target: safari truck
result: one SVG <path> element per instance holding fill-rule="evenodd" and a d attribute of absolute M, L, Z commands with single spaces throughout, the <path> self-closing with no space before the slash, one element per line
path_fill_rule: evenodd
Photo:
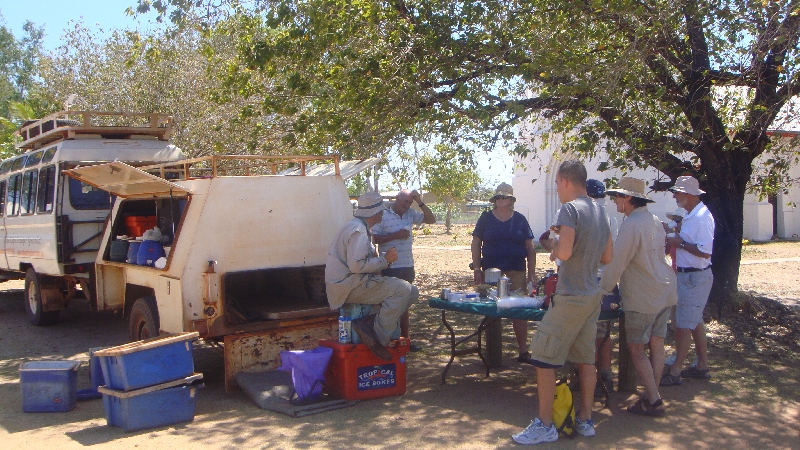
<path fill-rule="evenodd" d="M 197 331 L 204 340 L 224 344 L 226 387 L 233 387 L 238 372 L 274 369 L 280 365 L 280 350 L 316 348 L 319 339 L 335 337 L 338 329 L 338 313 L 329 309 L 323 273 L 328 250 L 339 228 L 354 216 L 343 180 L 376 163 L 378 159 L 340 162 L 336 156 L 211 156 L 140 167 L 117 162 L 71 169 L 68 176 L 113 195 L 116 199 L 100 240 L 94 271 L 97 310 L 123 310 L 129 319 L 131 341 L 166 333 Z M 163 235 L 165 259 L 157 266 L 132 264 L 113 257 L 114 249 L 127 234 L 129 217 L 154 217 Z"/>
<path fill-rule="evenodd" d="M 19 131 L 22 141 L 17 146 L 22 154 L 0 162 L 0 281 L 25 278 L 26 311 L 30 321 L 37 326 L 56 323 L 59 314 L 76 295 L 94 291 L 94 265 L 103 231 L 113 200 L 108 193 L 66 176 L 64 172 L 75 167 L 113 161 L 126 161 L 132 167 L 185 159 L 183 153 L 168 141 L 172 131 L 172 118 L 166 115 L 72 111 L 64 111 L 23 125 Z"/>

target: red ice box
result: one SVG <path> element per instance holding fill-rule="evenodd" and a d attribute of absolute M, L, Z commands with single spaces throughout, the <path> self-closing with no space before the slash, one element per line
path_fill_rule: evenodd
<path fill-rule="evenodd" d="M 336 340 L 320 340 L 319 345 L 334 349 L 325 376 L 327 392 L 333 396 L 350 400 L 364 400 L 391 396 L 402 395 L 406 392 L 406 355 L 409 350 L 410 341 L 404 337 L 389 343 L 388 349 L 394 359 L 386 361 L 374 355 L 366 345 L 358 344 L 340 343 Z"/>

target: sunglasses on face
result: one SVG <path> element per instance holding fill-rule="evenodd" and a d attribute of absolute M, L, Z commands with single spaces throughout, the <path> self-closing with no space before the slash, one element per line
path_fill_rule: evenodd
<path fill-rule="evenodd" d="M 509 196 L 505 196 L 501 195 L 496 197 L 498 199 L 508 199 L 512 198 Z"/>

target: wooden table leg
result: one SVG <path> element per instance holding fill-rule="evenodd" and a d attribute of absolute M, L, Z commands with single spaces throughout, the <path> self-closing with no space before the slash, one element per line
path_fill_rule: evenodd
<path fill-rule="evenodd" d="M 636 392 L 637 382 L 637 377 L 634 365 L 631 363 L 628 349 L 626 344 L 625 321 L 624 314 L 620 316 L 619 323 L 619 373 L 618 377 L 619 381 L 618 386 L 618 391 L 623 392 Z"/>
<path fill-rule="evenodd" d="M 499 317 L 495 320 L 491 321 L 485 326 L 486 346 L 485 344 L 487 358 L 489 367 L 494 368 L 500 368 L 502 364 L 502 321 Z"/>

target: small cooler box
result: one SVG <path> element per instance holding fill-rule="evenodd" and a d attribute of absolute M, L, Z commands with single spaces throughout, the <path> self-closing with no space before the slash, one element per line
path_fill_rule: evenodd
<path fill-rule="evenodd" d="M 202 374 L 198 373 L 183 379 L 131 391 L 118 391 L 101 386 L 97 390 L 102 393 L 107 425 L 121 427 L 127 432 L 159 427 L 180 423 L 189 422 L 194 420 L 198 384 L 202 378 Z"/>
<path fill-rule="evenodd" d="M 19 369 L 23 411 L 27 413 L 40 412 L 66 412 L 71 410 L 75 407 L 77 400 L 77 370 L 80 365 L 80 361 L 30 361 L 22 364 Z"/>
<path fill-rule="evenodd" d="M 409 350 L 409 339 L 401 338 L 390 342 L 388 349 L 394 358 L 390 361 L 386 361 L 374 355 L 365 344 L 342 344 L 335 340 L 320 340 L 319 345 L 334 349 L 328 368 L 325 373 L 326 387 L 327 392 L 333 396 L 350 400 L 361 400 L 378 398 L 390 396 L 403 395 L 406 391 L 406 355 Z"/>
<path fill-rule="evenodd" d="M 192 348 L 192 342 L 200 337 L 197 332 L 193 332 L 167 336 L 163 336 L 95 351 L 93 355 L 99 359 L 107 389 L 129 391 L 180 379 L 192 375 L 194 371 Z"/>

